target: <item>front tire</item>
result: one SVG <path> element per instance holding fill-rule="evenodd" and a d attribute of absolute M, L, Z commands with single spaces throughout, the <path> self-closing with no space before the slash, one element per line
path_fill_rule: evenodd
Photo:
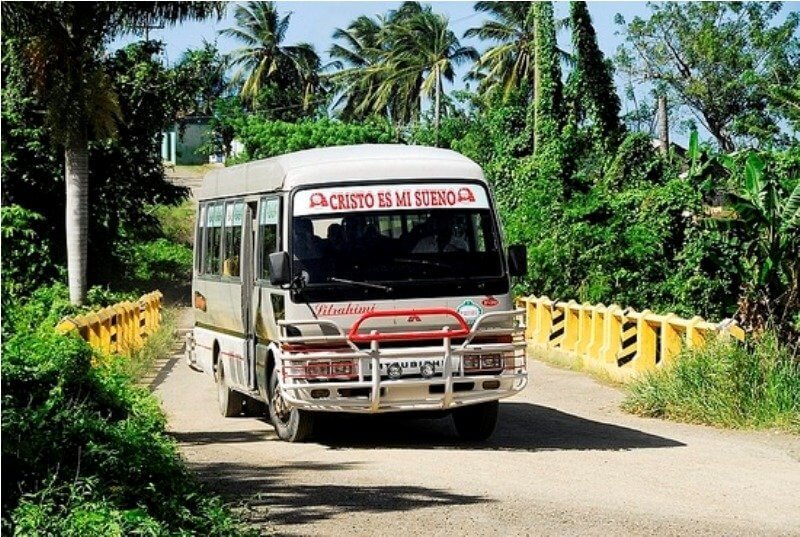
<path fill-rule="evenodd" d="M 454 424 L 459 437 L 464 440 L 473 441 L 483 441 L 489 438 L 493 433 L 497 423 L 499 408 L 499 401 L 488 402 L 465 406 L 454 410 L 452 414 Z"/>
<path fill-rule="evenodd" d="M 220 359 L 217 363 L 215 370 L 215 378 L 217 385 L 217 390 L 219 410 L 222 416 L 227 417 L 231 417 L 238 416 L 242 413 L 244 396 L 228 387 L 225 380 L 225 376 L 223 360 Z"/>
<path fill-rule="evenodd" d="M 314 417 L 312 413 L 294 407 L 290 408 L 282 396 L 278 381 L 278 373 L 273 369 L 270 376 L 269 389 L 269 416 L 278 437 L 282 440 L 294 443 L 304 442 L 310 438 L 313 431 Z"/>

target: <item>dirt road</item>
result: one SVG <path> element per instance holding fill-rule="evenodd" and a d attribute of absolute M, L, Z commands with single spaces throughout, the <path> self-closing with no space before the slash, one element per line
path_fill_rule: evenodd
<path fill-rule="evenodd" d="M 617 410 L 622 393 L 577 373 L 556 369 L 537 362 L 530 364 L 532 382 L 522 394 L 501 404 L 500 425 L 487 443 L 470 445 L 459 442 L 449 420 L 407 420 L 388 417 L 342 418 L 327 420 L 316 443 L 288 444 L 277 440 L 268 422 L 253 418 L 223 418 L 218 415 L 212 378 L 190 370 L 182 360 L 166 360 L 153 383 L 167 413 L 171 428 L 192 468 L 224 494 L 235 499 L 249 499 L 256 508 L 255 521 L 261 524 L 267 507 L 267 525 L 279 535 L 599 535 L 800 535 L 800 438 L 774 433 L 733 432 L 632 417 Z"/>

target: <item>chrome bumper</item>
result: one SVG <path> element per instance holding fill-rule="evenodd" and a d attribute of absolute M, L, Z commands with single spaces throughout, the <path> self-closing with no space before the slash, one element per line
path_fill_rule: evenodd
<path fill-rule="evenodd" d="M 511 328 L 483 327 L 501 321 L 513 326 L 515 319 L 524 315 L 524 310 L 504 312 L 490 312 L 480 316 L 466 334 L 459 333 L 457 337 L 465 337 L 463 342 L 452 344 L 453 331 L 445 327 L 436 336 L 442 339 L 442 345 L 419 347 L 381 347 L 379 342 L 391 340 L 392 334 L 378 334 L 373 330 L 369 349 L 360 349 L 353 341 L 353 333 L 345 335 L 337 324 L 329 320 L 281 321 L 281 343 L 279 384 L 284 400 L 292 406 L 317 411 L 369 413 L 427 410 L 444 410 L 466 405 L 496 400 L 516 394 L 527 386 L 524 332 L 520 324 Z M 351 378 L 340 380 L 332 378 L 310 380 L 287 377 L 285 372 L 300 364 L 311 364 L 328 361 L 350 361 L 357 366 Z M 430 378 L 381 378 L 381 365 L 397 361 L 422 361 L 435 360 L 443 363 L 443 371 Z M 501 355 L 503 367 L 501 372 L 465 371 L 464 356 Z M 314 326 L 335 335 L 287 336 L 287 329 L 293 326 L 296 330 Z M 296 350 L 297 346 L 342 345 L 335 350 Z M 510 336 L 511 342 L 483 343 L 474 340 Z M 341 390 L 360 390 L 365 395 L 342 395 Z M 486 381 L 497 381 L 498 387 L 483 388 Z M 361 335 L 359 341 L 369 340 L 369 336 Z"/>

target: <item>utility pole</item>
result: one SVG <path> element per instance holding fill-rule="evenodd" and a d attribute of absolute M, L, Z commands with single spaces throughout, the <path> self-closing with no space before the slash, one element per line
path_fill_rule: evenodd
<path fill-rule="evenodd" d="M 669 130 L 667 110 L 667 100 L 665 95 L 660 95 L 658 98 L 658 118 L 659 132 L 660 150 L 662 154 L 667 155 L 669 148 Z"/>
<path fill-rule="evenodd" d="M 160 30 L 165 28 L 164 23 L 158 24 L 150 24 L 149 20 L 150 18 L 148 14 L 147 20 L 143 25 L 139 26 L 133 26 L 134 29 L 139 30 L 143 30 L 144 41 L 149 41 L 149 34 L 150 30 Z"/>

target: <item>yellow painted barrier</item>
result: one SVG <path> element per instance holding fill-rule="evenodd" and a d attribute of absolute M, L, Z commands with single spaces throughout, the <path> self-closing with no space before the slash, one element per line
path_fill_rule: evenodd
<path fill-rule="evenodd" d="M 130 355 L 144 344 L 145 339 L 160 326 L 163 295 L 160 291 L 155 291 L 142 296 L 135 302 L 123 302 L 92 312 L 72 318 L 65 318 L 55 327 L 59 332 L 66 333 L 74 330 L 93 347 L 105 354 L 115 354 Z"/>
<path fill-rule="evenodd" d="M 643 372 L 655 370 L 671 363 L 684 347 L 702 346 L 712 334 L 744 340 L 744 330 L 733 321 L 728 320 L 718 323 L 709 322 L 699 317 L 684 319 L 673 314 L 657 315 L 648 310 L 637 312 L 630 308 L 624 310 L 613 304 L 609 306 L 585 304 L 578 304 L 574 301 L 554 301 L 546 297 L 529 296 L 517 299 L 518 306 L 526 310 L 525 336 L 529 346 L 536 348 L 555 349 L 580 357 L 588 368 L 604 371 L 614 380 L 626 382 Z"/>

